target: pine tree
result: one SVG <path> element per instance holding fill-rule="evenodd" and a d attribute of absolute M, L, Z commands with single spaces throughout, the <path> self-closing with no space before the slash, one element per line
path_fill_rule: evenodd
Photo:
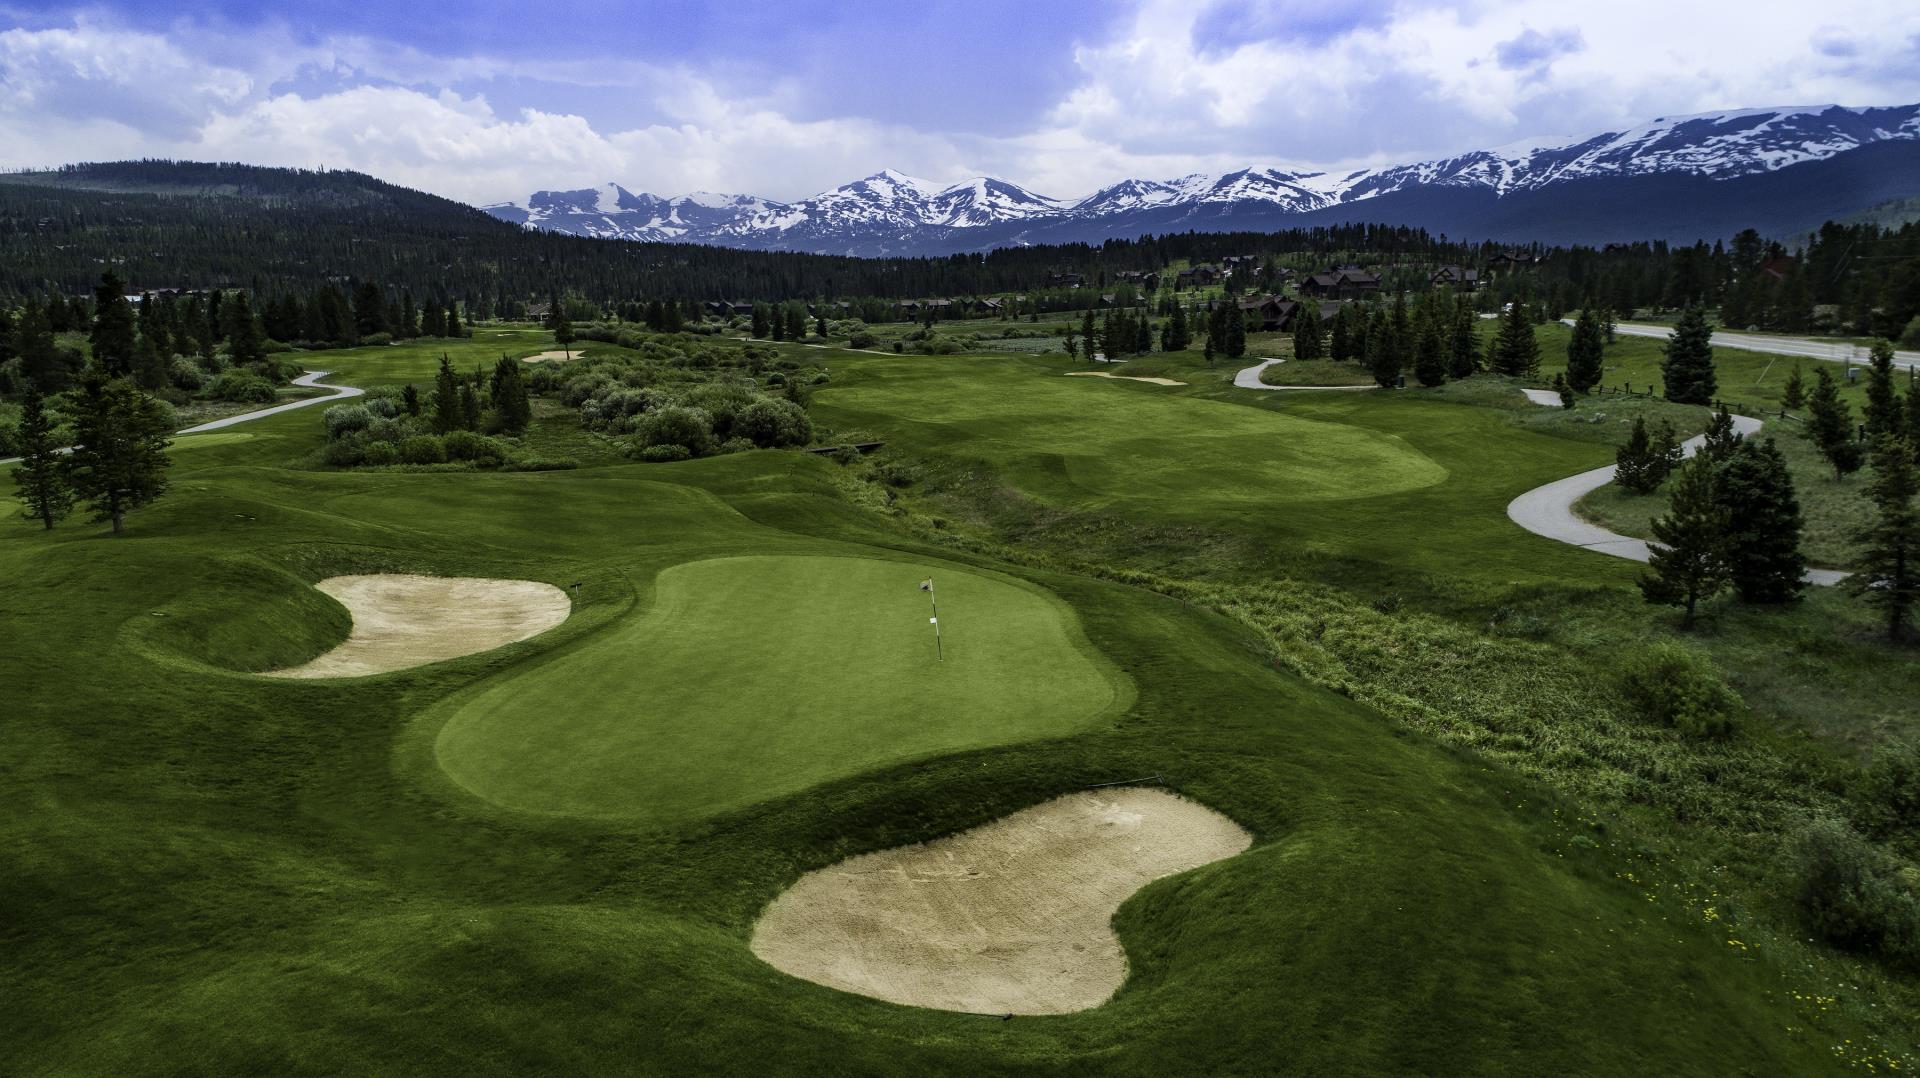
<path fill-rule="evenodd" d="M 570 362 L 571 356 L 570 346 L 576 338 L 572 325 L 565 312 L 561 311 L 554 320 L 552 332 L 556 342 L 561 345 L 564 358 Z"/>
<path fill-rule="evenodd" d="M 1568 357 L 1565 380 L 1573 391 L 1584 395 L 1601 382 L 1603 371 L 1605 342 L 1601 325 L 1591 308 L 1582 310 L 1574 326 L 1568 348 Z"/>
<path fill-rule="evenodd" d="M 444 338 L 446 334 L 445 312 L 437 300 L 429 299 L 423 309 L 421 327 L 422 335 L 431 338 Z"/>
<path fill-rule="evenodd" d="M 1826 367 L 1816 369 L 1816 385 L 1808 403 L 1809 415 L 1805 432 L 1834 470 L 1837 481 L 1862 467 L 1864 452 L 1855 438 L 1854 423 L 1850 407 L 1839 397 L 1837 387 Z"/>
<path fill-rule="evenodd" d="M 1711 417 L 1705 432 L 1701 452 L 1710 461 L 1716 465 L 1722 464 L 1731 458 L 1744 439 L 1737 430 L 1732 417 L 1723 404 Z"/>
<path fill-rule="evenodd" d="M 798 304 L 788 305 L 786 313 L 786 339 L 793 341 L 799 341 L 806 336 L 804 317 L 804 312 Z"/>
<path fill-rule="evenodd" d="M 459 385 L 448 356 L 443 353 L 436 376 L 433 397 L 432 429 L 435 434 L 443 435 L 461 428 L 465 417 L 459 394 Z"/>
<path fill-rule="evenodd" d="M 410 290 L 402 290 L 400 323 L 395 335 L 402 339 L 412 339 L 420 336 L 419 313 L 413 296 Z"/>
<path fill-rule="evenodd" d="M 1474 376 L 1479 366 L 1479 345 L 1477 325 L 1478 319 L 1471 305 L 1463 300 L 1456 303 L 1451 323 L 1449 349 L 1449 376 L 1456 381 Z"/>
<path fill-rule="evenodd" d="M 1910 624 L 1912 608 L 1920 599 L 1920 507 L 1916 507 L 1915 497 L 1920 495 L 1920 466 L 1916 466 L 1914 446 L 1903 438 L 1883 437 L 1874 447 L 1873 476 L 1864 493 L 1875 505 L 1876 518 L 1858 537 L 1863 549 L 1858 572 L 1852 579 L 1856 591 L 1885 616 L 1889 640 L 1900 641 Z"/>
<path fill-rule="evenodd" d="M 1224 352 L 1230 358 L 1238 359 L 1246 354 L 1246 321 L 1235 303 L 1230 303 L 1224 308 L 1225 316 Z"/>
<path fill-rule="evenodd" d="M 1784 455 L 1770 437 L 1764 442 L 1741 440 L 1717 473 L 1715 497 L 1726 514 L 1726 546 L 1731 584 L 1742 601 L 1753 603 L 1782 603 L 1794 599 L 1804 586 L 1805 559 L 1800 549 L 1803 521 L 1792 479 Z"/>
<path fill-rule="evenodd" d="M 227 323 L 227 334 L 232 362 L 237 366 L 261 363 L 266 357 L 264 338 L 259 322 L 252 309 L 248 295 L 245 291 L 236 291 L 229 302 L 223 305 L 223 316 Z"/>
<path fill-rule="evenodd" d="M 1576 404 L 1577 398 L 1562 372 L 1556 372 L 1552 385 L 1553 390 L 1559 398 L 1563 409 L 1573 409 Z"/>
<path fill-rule="evenodd" d="M 1173 304 L 1173 309 L 1168 326 L 1169 351 L 1185 350 L 1191 344 L 1190 327 L 1185 306 L 1177 301 Z"/>
<path fill-rule="evenodd" d="M 1784 410 L 1799 410 L 1806 404 L 1806 393 L 1800 365 L 1796 364 L 1784 385 L 1782 397 L 1782 406 Z"/>
<path fill-rule="evenodd" d="M 1501 325 L 1490 351 L 1490 366 L 1495 373 L 1515 377 L 1532 377 L 1538 373 L 1539 351 L 1533 323 L 1524 303 L 1514 302 L 1502 318 Z"/>
<path fill-rule="evenodd" d="M 1365 340 L 1365 362 L 1376 383 L 1385 388 L 1397 388 L 1404 367 L 1402 356 L 1395 346 L 1391 317 L 1383 310 L 1376 308 L 1369 318 Z"/>
<path fill-rule="evenodd" d="M 407 414 L 412 417 L 420 417 L 422 410 L 422 406 L 418 388 L 412 382 L 403 386 L 401 395 L 402 405 Z"/>
<path fill-rule="evenodd" d="M 518 434 L 524 431 L 531 422 L 531 406 L 520 363 L 513 358 L 503 355 L 497 363 L 490 380 L 489 397 L 501 430 L 510 434 Z"/>
<path fill-rule="evenodd" d="M 29 302 L 22 310 L 15 325 L 13 346 L 22 376 L 47 393 L 60 393 L 71 384 L 75 372 L 60 351 L 43 307 Z"/>
<path fill-rule="evenodd" d="M 1293 338 L 1293 355 L 1296 360 L 1312 360 L 1322 358 L 1325 354 L 1324 330 L 1319 317 L 1317 300 L 1307 299 L 1302 301 L 1296 314 Z"/>
<path fill-rule="evenodd" d="M 1679 460 L 1682 452 L 1670 427 L 1663 426 L 1659 432 L 1650 431 L 1643 417 L 1636 417 L 1627 441 L 1617 450 L 1615 482 L 1625 489 L 1638 494 L 1652 493 L 1665 481 Z"/>
<path fill-rule="evenodd" d="M 1086 359 L 1089 364 L 1094 363 L 1098 358 L 1096 350 L 1100 337 L 1093 309 L 1089 308 L 1084 313 L 1081 326 L 1081 334 L 1086 354 Z"/>
<path fill-rule="evenodd" d="M 144 506 L 164 494 L 168 486 L 164 471 L 171 464 L 165 453 L 171 426 L 169 410 L 124 379 L 108 379 L 96 370 L 83 378 L 72 407 L 75 444 L 65 466 L 74 494 L 95 511 L 94 521 L 110 521 L 114 535 L 122 534 L 125 513 Z"/>
<path fill-rule="evenodd" d="M 1681 316 L 1665 349 L 1662 371 L 1666 399 L 1677 403 L 1706 405 L 1711 403 L 1717 390 L 1711 342 L 1712 327 L 1708 324 L 1701 308 L 1689 307 Z"/>
<path fill-rule="evenodd" d="M 136 342 L 135 314 L 125 294 L 123 282 L 114 271 L 108 270 L 103 274 L 95 292 L 96 299 L 94 321 L 90 335 L 90 343 L 94 363 L 111 378 L 126 375 L 132 371 Z"/>
<path fill-rule="evenodd" d="M 462 381 L 459 386 L 459 402 L 460 410 L 459 429 L 469 431 L 478 430 L 481 419 L 481 407 L 473 383 L 468 381 Z"/>
<path fill-rule="evenodd" d="M 1443 352 L 1443 343 L 1438 327 L 1432 317 L 1424 315 L 1418 319 L 1419 324 L 1415 333 L 1416 339 L 1414 365 L 1414 373 L 1420 384 L 1429 387 L 1436 387 L 1446 382 L 1446 358 Z"/>
<path fill-rule="evenodd" d="M 45 409 L 44 398 L 36 386 L 29 381 L 20 402 L 21 414 L 18 431 L 22 462 L 11 471 L 17 487 L 17 496 L 23 505 L 22 517 L 41 521 L 45 529 L 50 530 L 71 511 L 74 498 L 53 434 L 54 424 Z"/>
<path fill-rule="evenodd" d="M 1894 348 L 1890 341 L 1879 339 L 1872 345 L 1866 392 L 1867 400 L 1864 411 L 1864 422 L 1869 440 L 1884 435 L 1900 433 L 1904 418 L 1903 410 L 1894 381 Z"/>
<path fill-rule="evenodd" d="M 1068 325 L 1064 341 L 1064 348 L 1071 364 L 1076 364 L 1078 342 L 1076 338 L 1074 328 Z"/>
<path fill-rule="evenodd" d="M 449 300 L 446 309 L 446 337 L 451 338 L 461 338 L 467 335 L 461 323 L 456 300 Z"/>
<path fill-rule="evenodd" d="M 1350 307 L 1342 305 L 1336 312 L 1332 320 L 1328 337 L 1328 357 L 1335 362 L 1345 362 L 1353 358 L 1356 347 L 1352 337 Z"/>
<path fill-rule="evenodd" d="M 386 302 L 384 291 L 378 283 L 370 280 L 361 282 L 354 291 L 353 304 L 356 334 L 362 338 L 379 333 L 391 333 L 391 328 L 386 317 Z"/>
<path fill-rule="evenodd" d="M 1728 515 L 1715 498 L 1714 465 L 1703 456 L 1697 456 L 1680 468 L 1670 494 L 1668 512 L 1651 523 L 1649 571 L 1638 580 L 1644 597 L 1650 603 L 1683 607 L 1682 628 L 1692 627 L 1700 601 L 1712 598 L 1727 586 L 1729 575 L 1726 538 Z"/>

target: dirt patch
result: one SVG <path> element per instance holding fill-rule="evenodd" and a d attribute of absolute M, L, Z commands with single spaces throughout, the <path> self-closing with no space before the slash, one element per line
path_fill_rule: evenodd
<path fill-rule="evenodd" d="M 291 678 L 355 677 L 413 667 L 492 649 L 534 636 L 564 621 L 572 608 L 566 592 L 550 584 L 530 581 L 383 574 L 340 576 L 321 581 L 315 586 L 344 605 L 353 619 L 350 634 L 339 646 L 299 666 L 268 672 L 267 676 Z"/>
<path fill-rule="evenodd" d="M 1144 376 L 1125 376 L 1112 374 L 1104 371 L 1075 371 L 1067 372 L 1067 376 L 1096 377 L 1114 380 L 1126 380 L 1166 386 L 1182 386 L 1188 383 L 1160 377 Z"/>
<path fill-rule="evenodd" d="M 524 362 L 531 363 L 554 362 L 564 362 L 574 359 L 582 358 L 584 354 L 583 350 L 576 349 L 569 352 L 562 350 L 547 351 L 523 358 Z"/>
<path fill-rule="evenodd" d="M 1124 900 L 1154 880 L 1232 856 L 1251 845 L 1251 836 L 1232 821 L 1204 806 L 1157 789 L 1123 787 L 1068 795 L 941 840 L 856 857 L 805 876 L 767 907 L 750 941 L 754 953 L 781 971 L 842 990 L 909 1005 L 976 1013 L 1058 1014 L 1084 1010 L 1106 1002 L 1126 979 L 1127 961 L 1110 921 Z"/>

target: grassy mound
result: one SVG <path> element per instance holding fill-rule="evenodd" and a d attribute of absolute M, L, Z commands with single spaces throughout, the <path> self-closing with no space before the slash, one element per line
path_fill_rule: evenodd
<path fill-rule="evenodd" d="M 933 562 L 820 556 L 759 556 L 711 559 L 673 566 L 660 574 L 651 611 L 530 672 L 497 681 L 452 705 L 436 740 L 437 761 L 461 786 L 495 803 L 522 810 L 656 821 L 683 819 L 737 807 L 899 761 L 938 753 L 1072 733 L 1110 709 L 1123 691 L 1081 640 L 1069 609 L 1035 589 Z M 915 586 L 931 573 L 943 603 L 944 661 L 936 661 L 926 598 Z"/>

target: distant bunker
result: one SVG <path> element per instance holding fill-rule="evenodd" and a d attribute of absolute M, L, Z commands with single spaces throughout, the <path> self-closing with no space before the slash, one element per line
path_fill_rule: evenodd
<path fill-rule="evenodd" d="M 1128 963 L 1110 920 L 1125 899 L 1155 880 L 1232 856 L 1249 848 L 1252 837 L 1230 819 L 1204 806 L 1158 789 L 1125 787 L 1071 794 L 933 842 L 867 854 L 809 873 L 771 903 L 757 924 L 750 944 L 755 955 L 784 972 L 834 988 L 907 1005 L 973 1013 L 1038 1015 L 1070 1013 L 1100 1006 L 1122 986 Z"/>
<path fill-rule="evenodd" d="M 267 672 L 266 676 L 304 679 L 366 676 L 418 666 L 490 650 L 532 637 L 565 621 L 572 607 L 564 590 L 543 582 L 394 574 L 336 576 L 314 585 L 343 605 L 353 619 L 349 637 L 338 646 L 298 666 Z"/>

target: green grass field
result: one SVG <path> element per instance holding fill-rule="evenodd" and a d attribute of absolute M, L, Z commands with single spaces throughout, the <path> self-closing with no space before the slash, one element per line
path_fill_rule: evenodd
<path fill-rule="evenodd" d="M 1667 633 L 1628 591 L 1633 567 L 1519 532 L 1502 509 L 1522 489 L 1611 459 L 1611 447 L 1455 392 L 1296 396 L 1235 391 L 1190 357 L 1161 360 L 1187 388 L 1067 378 L 1050 359 L 828 355 L 834 380 L 814 395 L 819 423 L 885 438 L 889 459 L 926 477 L 887 506 L 854 465 L 794 452 L 749 452 L 661 466 L 594 458 L 575 470 L 517 473 L 320 471 L 318 408 L 182 446 L 168 497 L 131 517 L 123 540 L 82 522 L 0 531 L 8 712 L 0 726 L 0 826 L 10 863 L 0 878 L 0 987 L 9 1003 L 6 1069 L 20 1073 L 813 1073 L 1802 1074 L 1836 1072 L 1910 1053 L 1911 990 L 1869 964 L 1810 945 L 1766 894 L 1765 811 L 1820 803 L 1840 773 L 1817 741 L 1769 712 L 1735 745 L 1695 747 L 1635 724 L 1598 743 L 1579 724 L 1611 690 L 1589 682 L 1581 645 Z M 854 854 L 937 837 L 1096 783 L 1158 782 L 1227 814 L 1256 836 L 1248 853 L 1145 887 L 1114 920 L 1132 972 L 1112 1003 L 1078 1014 L 1002 1022 L 848 996 L 772 970 L 746 946 L 758 911 L 802 874 Z M 538 579 L 577 590 L 572 618 L 544 635 L 498 650 L 377 677 L 296 683 L 252 675 L 323 652 L 346 634 L 345 614 L 309 584 L 348 571 Z M 1711 621 L 1715 654 L 1826 707 L 1781 653 L 1814 636 L 1835 662 L 1869 661 L 1826 599 L 1801 611 Z M 359 385 L 430 378 L 441 344 L 310 356 Z M 462 367 L 546 348 L 538 332 L 481 330 L 446 349 Z M 1227 596 L 1290 595 L 1297 627 L 1269 628 L 1269 607 L 1149 584 L 1175 568 Z M 1718 785 L 1748 846 L 1722 838 L 1721 816 L 1662 797 Z M 1310 647 L 1372 672 L 1363 691 L 1300 665 Z M 949 657 L 934 664 L 920 579 L 937 580 Z M 1764 801 L 1751 787 L 1761 769 L 1816 792 Z M 547 411 L 529 440 L 573 445 L 566 416 Z M 1420 628 L 1444 617 L 1460 645 Z"/>

